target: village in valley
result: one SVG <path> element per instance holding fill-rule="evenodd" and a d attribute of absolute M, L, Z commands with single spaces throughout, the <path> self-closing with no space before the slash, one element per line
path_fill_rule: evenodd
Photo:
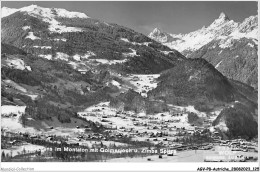
<path fill-rule="evenodd" d="M 184 158 L 183 161 L 257 161 L 258 145 L 257 140 L 248 141 L 244 139 L 238 139 L 228 140 L 221 135 L 219 128 L 223 129 L 226 125 L 215 127 L 211 124 L 221 110 L 217 110 L 210 113 L 206 113 L 195 110 L 193 106 L 182 107 L 168 104 L 170 111 L 162 113 L 147 114 L 144 112 L 137 113 L 132 111 L 125 111 L 121 109 L 111 107 L 109 102 L 102 102 L 89 107 L 83 111 L 77 113 L 77 118 L 87 121 L 88 125 L 82 124 L 76 120 L 70 126 L 66 127 L 57 126 L 49 124 L 44 124 L 45 128 L 38 130 L 29 126 L 23 125 L 21 120 L 25 111 L 26 107 L 2 106 L 2 125 L 1 129 L 2 145 L 2 159 L 17 161 L 25 157 L 32 161 L 41 159 L 43 161 L 52 160 L 57 161 L 111 161 L 115 160 L 126 161 L 143 161 L 182 161 L 177 157 L 191 157 L 191 159 Z M 155 80 L 158 76 L 151 77 L 151 75 L 140 75 L 142 76 L 129 77 L 133 85 L 139 86 L 137 89 L 145 98 L 147 91 L 156 85 Z M 54 149 L 58 147 L 81 148 L 96 148 L 106 150 L 105 153 L 100 152 L 84 153 L 70 152 L 63 155 Z M 231 152 L 236 152 L 234 159 L 209 159 L 205 156 L 218 153 L 218 147 L 226 148 Z M 129 152 L 111 153 L 108 149 L 137 149 L 137 152 Z M 191 122 L 192 114 L 195 114 L 202 119 L 200 126 Z M 110 82 L 124 90 L 122 86 L 115 81 Z M 27 118 L 27 123 L 33 122 L 33 119 Z M 87 156 L 88 153 L 93 156 Z"/>
<path fill-rule="evenodd" d="M 57 8 L 49 2 L 43 7 L 37 5 L 21 6 L 29 3 L 15 4 L 16 8 L 11 8 L 13 3 L 6 2 L 1 11 L 1 156 L 2 162 L 258 162 L 258 52 L 258 19 L 257 10 L 252 9 L 240 16 L 230 10 L 231 16 L 241 21 L 233 21 L 222 11 L 218 18 L 212 19 L 215 15 L 211 9 L 204 13 L 205 9 L 195 11 L 203 13 L 197 16 L 192 10 L 205 5 L 191 5 L 191 9 L 177 15 L 178 10 L 167 10 L 167 15 L 159 14 L 165 10 L 158 9 L 156 5 L 146 11 L 133 2 L 135 9 L 129 11 L 136 17 L 132 18 L 123 10 L 113 10 L 114 23 L 109 23 L 97 18 L 101 15 L 91 14 L 92 2 L 72 3 L 63 2 L 61 6 L 69 9 Z M 141 19 L 146 16 L 156 19 L 161 15 L 168 20 L 162 21 L 148 21 L 142 26 L 124 23 Z M 159 23 L 166 28 L 167 33 L 156 27 L 150 34 L 145 33 Z M 165 7 L 175 9 L 177 2 L 166 2 Z M 191 25 L 176 24 L 174 17 Z M 117 8 L 116 4 L 121 2 L 112 2 L 116 5 L 109 5 L 105 8 Z M 181 33 L 176 34 L 175 26 L 181 27 Z M 119 17 L 123 22 L 115 17 L 117 11 L 122 11 Z M 106 16 L 105 10 L 97 10 L 102 16 Z M 219 11 L 213 3 L 212 8 L 215 12 Z M 183 19 L 181 15 L 188 16 L 189 20 Z M 202 23 L 202 29 L 195 30 Z M 126 9 L 129 10 L 131 5 L 127 4 Z M 185 1 L 183 9 L 188 7 Z M 77 9 L 81 12 L 67 10 Z M 222 8 L 226 9 L 226 1 Z M 240 4 L 243 9 L 246 4 Z M 205 25 L 212 20 L 211 25 Z M 149 4 L 150 2 L 137 2 Z"/>

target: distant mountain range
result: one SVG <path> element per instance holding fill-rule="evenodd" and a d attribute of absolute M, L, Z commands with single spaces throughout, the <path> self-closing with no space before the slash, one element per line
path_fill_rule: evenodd
<path fill-rule="evenodd" d="M 189 58 L 204 58 L 212 64 L 227 77 L 246 83 L 257 88 L 257 67 L 258 35 L 258 16 L 252 16 L 245 19 L 242 23 L 238 23 L 231 20 L 229 18 L 225 13 L 221 13 L 219 17 L 210 25 L 208 27 L 204 27 L 196 31 L 185 34 L 176 34 L 166 33 L 156 28 L 149 35 L 149 37 L 169 47 L 177 50 Z"/>
<path fill-rule="evenodd" d="M 255 35 L 257 31 L 257 17 L 250 17 L 240 24 L 230 20 L 224 13 L 208 27 L 185 35 L 181 34 L 177 35 L 163 33 L 157 29 L 148 36 L 144 35 L 126 27 L 92 18 L 85 14 L 56 8 L 46 8 L 33 5 L 18 9 L 2 8 L 1 37 L 2 54 L 1 58 L 2 84 L 2 105 L 26 105 L 33 114 L 32 118 L 36 120 L 50 120 L 53 116 L 66 123 L 79 111 L 101 102 L 109 101 L 111 106 L 137 113 L 143 112 L 151 114 L 168 111 L 170 106 L 193 106 L 197 110 L 209 113 L 214 112 L 216 108 L 226 109 L 235 107 L 239 104 L 248 108 L 250 112 L 241 112 L 236 124 L 246 119 L 255 127 L 249 130 L 247 126 L 233 130 L 229 135 L 234 137 L 236 131 L 240 130 L 240 136 L 250 132 L 249 137 L 255 137 L 257 129 L 257 92 L 252 86 L 257 85 L 257 43 Z M 219 121 L 234 118 L 227 115 L 228 111 L 224 111 L 215 123 L 218 127 Z M 231 129 L 234 124 L 228 125 Z"/>
<path fill-rule="evenodd" d="M 228 15 L 221 13 L 219 17 L 212 24 L 207 27 L 204 27 L 198 30 L 185 34 L 176 34 L 166 33 L 157 28 L 154 29 L 149 35 L 149 37 L 168 46 L 169 47 L 177 50 L 185 55 L 190 54 L 195 51 L 199 49 L 213 40 L 218 40 L 220 41 L 218 45 L 219 47 L 224 48 L 232 46 L 232 40 L 238 40 L 242 38 L 252 39 L 256 45 L 257 44 L 258 34 L 258 16 L 252 16 L 247 18 L 241 23 L 234 22 L 234 21 L 229 19 Z"/>

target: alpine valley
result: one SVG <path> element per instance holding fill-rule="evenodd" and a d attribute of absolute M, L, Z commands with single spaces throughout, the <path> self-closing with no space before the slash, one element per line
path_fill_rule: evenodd
<path fill-rule="evenodd" d="M 56 8 L 46 8 L 35 5 L 32 5 L 18 9 L 2 7 L 1 32 L 1 125 L 2 137 L 1 141 L 2 157 L 6 161 L 97 161 L 125 157 L 149 156 L 150 154 L 137 153 L 103 154 L 78 154 L 58 153 L 49 155 L 45 148 L 49 146 L 58 146 L 62 145 L 80 148 L 125 148 L 140 149 L 144 147 L 157 148 L 171 148 L 179 150 L 198 148 L 204 148 L 201 143 L 205 143 L 209 147 L 214 143 L 219 143 L 225 140 L 243 139 L 248 142 L 253 143 L 257 138 L 258 131 L 257 72 L 258 29 L 257 16 L 252 16 L 239 23 L 232 21 L 223 13 L 209 26 L 187 34 L 169 34 L 156 29 L 148 36 L 118 24 L 110 23 L 93 18 L 87 14 Z M 30 153 L 21 153 L 19 141 L 28 143 L 22 147 L 30 149 Z M 10 150 L 10 144 L 12 148 L 16 145 L 16 149 Z M 40 156 L 36 150 L 42 150 Z M 38 157 L 33 157 L 35 150 Z"/>

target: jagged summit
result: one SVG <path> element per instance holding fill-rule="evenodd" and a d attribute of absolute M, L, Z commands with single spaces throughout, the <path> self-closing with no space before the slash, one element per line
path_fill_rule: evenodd
<path fill-rule="evenodd" d="M 153 31 L 154 32 L 161 32 L 161 29 L 160 29 L 156 27 Z"/>
<path fill-rule="evenodd" d="M 218 19 L 230 20 L 228 16 L 223 12 L 221 12 Z"/>
<path fill-rule="evenodd" d="M 222 25 L 230 21 L 229 17 L 223 12 L 221 12 L 218 18 L 215 20 L 214 21 L 210 26 L 210 27 L 214 27 Z"/>
<path fill-rule="evenodd" d="M 148 35 L 151 36 L 159 36 L 162 32 L 162 30 L 156 27 L 157 28 L 153 28 L 155 29 Z"/>
<path fill-rule="evenodd" d="M 156 27 L 148 36 L 149 37 L 159 42 L 164 42 L 162 43 L 167 42 L 168 42 L 172 40 L 172 37 L 170 36 L 171 35 L 165 32 L 161 29 Z"/>
<path fill-rule="evenodd" d="M 245 38 L 252 39 L 257 39 L 258 27 L 257 16 L 253 16 L 246 18 L 243 22 L 239 23 L 229 19 L 229 17 L 222 11 L 217 19 L 216 19 L 208 26 L 186 34 L 173 34 L 164 32 L 160 34 L 155 34 L 157 29 L 152 32 L 149 37 L 155 40 L 160 42 L 169 47 L 177 50 L 185 54 L 185 55 L 189 54 L 205 45 L 211 41 L 215 39 L 225 39 L 228 37 L 235 39 Z M 167 35 L 167 39 L 165 39 L 166 37 Z"/>

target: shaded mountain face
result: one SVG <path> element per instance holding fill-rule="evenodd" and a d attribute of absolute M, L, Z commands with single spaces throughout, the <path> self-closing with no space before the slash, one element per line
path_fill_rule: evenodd
<path fill-rule="evenodd" d="M 24 51 L 20 49 L 10 45 L 1 43 L 1 54 L 7 54 L 11 55 L 14 54 L 26 55 L 28 54 Z"/>
<path fill-rule="evenodd" d="M 166 71 L 158 78 L 159 82 L 157 88 L 148 93 L 149 97 L 155 99 L 160 98 L 168 103 L 182 105 L 195 105 L 199 103 L 207 104 L 215 102 L 229 102 L 234 101 L 234 89 L 227 79 L 219 72 L 209 63 L 203 59 L 189 59 L 184 62 L 179 64 L 175 67 Z"/>
<path fill-rule="evenodd" d="M 184 62 L 180 63 L 173 68 L 165 71 L 161 75 L 158 79 L 159 81 L 158 86 L 154 89 L 147 93 L 150 99 L 158 99 L 163 101 L 169 104 L 174 104 L 184 106 L 190 105 L 194 105 L 198 110 L 202 110 L 201 107 L 205 105 L 205 109 L 211 110 L 211 106 L 212 107 L 236 101 L 242 102 L 253 108 L 251 109 L 257 109 L 257 101 L 255 97 L 256 93 L 252 87 L 248 86 L 243 86 L 240 82 L 234 81 L 229 80 L 224 76 L 209 63 L 203 59 L 188 59 Z"/>
<path fill-rule="evenodd" d="M 156 29 L 148 36 L 151 38 L 171 48 L 178 50 L 189 58 L 203 58 L 212 64 L 222 73 L 229 78 L 237 80 L 250 85 L 257 88 L 257 62 L 258 40 L 258 16 L 252 16 L 247 18 L 241 23 L 237 23 L 230 19 L 223 13 L 221 13 L 218 19 L 217 19 L 209 26 L 187 34 L 174 34 L 164 33 Z M 159 32 L 161 34 L 155 34 Z"/>
<path fill-rule="evenodd" d="M 213 123 L 213 126 L 221 128 L 225 128 L 225 127 L 229 129 L 225 134 L 230 138 L 235 138 L 239 136 L 245 137 L 250 139 L 257 135 L 258 127 L 256 117 L 252 111 L 252 110 L 240 103 L 236 103 L 233 107 L 225 108 L 219 115 L 215 120 Z"/>
<path fill-rule="evenodd" d="M 3 10 L 2 27 L 2 43 L 11 44 L 37 56 L 49 59 L 66 61 L 76 69 L 86 70 L 98 66 L 110 66 L 114 69 L 134 73 L 157 73 L 174 66 L 175 62 L 183 58 L 185 58 L 175 50 L 170 50 L 169 48 L 158 43 L 145 36 L 130 29 L 116 24 L 111 24 L 95 19 L 93 19 L 82 13 L 73 12 L 69 12 L 63 9 L 56 9 L 44 8 L 34 5 L 14 10 Z M 169 51 L 173 53 L 164 54 Z"/>

